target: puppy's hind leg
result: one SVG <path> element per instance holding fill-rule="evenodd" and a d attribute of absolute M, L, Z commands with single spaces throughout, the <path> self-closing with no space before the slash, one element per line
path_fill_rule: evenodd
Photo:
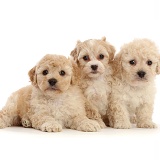
<path fill-rule="evenodd" d="M 22 124 L 20 122 L 20 117 L 18 115 L 17 110 L 17 106 L 15 102 L 13 97 L 11 97 L 13 96 L 9 97 L 7 102 L 5 106 L 0 112 L 0 128 L 4 128 L 9 127 L 14 125 L 18 125 Z"/>
<path fill-rule="evenodd" d="M 0 129 L 5 128 L 11 126 L 11 124 L 8 121 L 10 120 L 6 120 L 9 119 L 6 113 L 6 111 L 2 110 L 0 111 Z M 6 121 L 7 121 L 7 122 Z M 7 122 L 8 122 L 8 123 Z"/>
<path fill-rule="evenodd" d="M 20 120 L 20 118 L 17 114 L 13 113 L 15 111 L 11 112 L 8 110 L 4 109 L 0 111 L 0 129 L 8 127 L 15 125 L 17 126 L 21 125 Z"/>

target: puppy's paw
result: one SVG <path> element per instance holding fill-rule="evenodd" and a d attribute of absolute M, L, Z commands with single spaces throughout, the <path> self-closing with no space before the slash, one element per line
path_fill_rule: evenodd
<path fill-rule="evenodd" d="M 0 129 L 8 127 L 4 121 L 2 121 L 4 120 L 0 118 Z"/>
<path fill-rule="evenodd" d="M 41 131 L 48 132 L 58 132 L 62 131 L 62 126 L 57 122 L 48 121 L 48 122 L 43 123 L 40 128 Z"/>
<path fill-rule="evenodd" d="M 98 119 L 97 121 L 99 124 L 101 128 L 102 129 L 106 128 L 106 126 L 102 119 Z"/>
<path fill-rule="evenodd" d="M 157 128 L 156 124 L 151 121 L 147 121 L 145 122 L 138 122 L 137 125 L 138 128 Z"/>
<path fill-rule="evenodd" d="M 113 128 L 120 129 L 130 129 L 131 127 L 131 123 L 129 122 L 118 122 L 114 123 L 114 124 Z"/>
<path fill-rule="evenodd" d="M 28 119 L 22 119 L 21 124 L 22 122 L 22 126 L 26 128 L 30 128 L 32 125 L 30 120 Z"/>
<path fill-rule="evenodd" d="M 83 121 L 82 121 L 78 127 L 77 126 L 77 130 L 87 132 L 96 132 L 100 130 L 101 128 L 97 121 L 92 120 L 88 119 Z"/>

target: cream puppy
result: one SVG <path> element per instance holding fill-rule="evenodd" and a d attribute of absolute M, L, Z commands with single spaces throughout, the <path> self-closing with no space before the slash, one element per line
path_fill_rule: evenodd
<path fill-rule="evenodd" d="M 136 123 L 138 128 L 154 128 L 157 126 L 152 122 L 152 118 L 154 99 L 156 90 L 154 81 L 156 74 L 160 73 L 159 63 L 160 59 L 160 56 L 157 48 L 153 42 L 147 39 L 136 39 L 134 41 L 124 45 L 121 50 L 116 56 L 113 62 L 113 71 L 114 69 L 112 87 L 111 101 L 108 110 L 108 115 L 110 126 L 116 128 L 131 128 L 130 120 Z"/>
<path fill-rule="evenodd" d="M 106 111 L 108 107 L 108 98 L 111 92 L 111 87 L 110 83 L 111 79 L 111 72 L 112 74 L 111 68 L 109 64 L 113 59 L 115 51 L 114 47 L 107 42 L 105 37 L 104 36 L 101 40 L 93 39 L 87 40 L 83 42 L 78 41 L 76 46 L 74 50 L 70 53 L 76 63 L 74 67 L 75 71 L 77 74 L 77 78 L 75 79 L 75 83 L 78 83 L 86 99 L 86 104 L 87 116 L 91 119 L 97 119 L 99 122 L 102 128 L 106 127 L 101 118 L 106 114 Z"/>
<path fill-rule="evenodd" d="M 82 94 L 80 89 L 76 86 L 71 84 L 72 74 L 72 66 L 71 61 L 63 56 L 57 55 L 50 55 L 48 54 L 41 59 L 36 66 L 29 71 L 29 74 L 32 85 L 25 87 L 14 93 L 10 96 L 5 106 L 0 113 L 0 128 L 8 127 L 13 125 L 22 124 L 26 127 L 31 126 L 36 129 L 43 131 L 52 132 L 58 132 L 62 130 L 62 128 L 68 128 L 75 129 L 81 131 L 99 131 L 100 127 L 97 121 L 91 120 L 86 117 L 85 107 L 83 94 Z"/>

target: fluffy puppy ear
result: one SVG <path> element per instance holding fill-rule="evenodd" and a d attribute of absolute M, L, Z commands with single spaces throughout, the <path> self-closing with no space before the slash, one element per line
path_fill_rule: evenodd
<path fill-rule="evenodd" d="M 80 42 L 78 39 L 77 44 L 74 50 L 72 50 L 70 54 L 73 58 L 76 63 L 78 61 L 78 57 L 79 53 L 78 48 L 81 42 L 81 40 Z"/>
<path fill-rule="evenodd" d="M 105 36 L 101 38 L 101 40 L 106 42 L 106 37 Z"/>
<path fill-rule="evenodd" d="M 122 53 L 118 53 L 115 57 L 114 59 L 111 63 L 112 68 L 113 72 L 113 74 L 117 75 L 120 79 L 121 78 L 122 70 Z"/>
<path fill-rule="evenodd" d="M 35 72 L 36 68 L 36 66 L 32 68 L 28 73 L 28 74 L 30 78 L 31 83 L 32 81 L 32 85 L 37 86 L 37 77 Z"/>
<path fill-rule="evenodd" d="M 71 60 L 72 66 L 72 73 L 71 84 L 76 85 L 80 84 L 79 83 L 80 77 L 81 77 L 81 73 L 80 68 L 79 68 L 77 63 L 75 61 Z"/>
<path fill-rule="evenodd" d="M 159 55 L 157 64 L 156 69 L 156 73 L 159 74 L 160 74 L 160 57 Z"/>
<path fill-rule="evenodd" d="M 109 62 L 110 62 L 114 59 L 115 51 L 116 51 L 114 47 L 115 46 L 113 46 L 106 41 L 106 37 L 102 37 L 101 40 L 105 42 L 105 47 L 107 50 L 109 54 Z"/>
<path fill-rule="evenodd" d="M 109 61 L 113 61 L 115 53 L 116 50 L 115 50 L 114 46 L 113 46 L 109 44 L 109 51 L 108 49 L 109 57 Z"/>
<path fill-rule="evenodd" d="M 72 50 L 70 54 L 77 63 L 78 56 L 77 52 L 77 48 L 73 49 L 75 50 Z"/>

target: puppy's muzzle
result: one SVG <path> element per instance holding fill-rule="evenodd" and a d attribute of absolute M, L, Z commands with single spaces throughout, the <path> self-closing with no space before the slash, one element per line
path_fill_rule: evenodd
<path fill-rule="evenodd" d="M 54 86 L 57 82 L 57 80 L 53 78 L 51 79 L 49 79 L 48 82 L 50 85 L 50 86 Z"/>
<path fill-rule="evenodd" d="M 144 78 L 144 77 L 146 73 L 143 71 L 138 71 L 137 73 L 140 78 Z"/>
<path fill-rule="evenodd" d="M 91 65 L 92 70 L 95 71 L 98 69 L 98 65 Z"/>

